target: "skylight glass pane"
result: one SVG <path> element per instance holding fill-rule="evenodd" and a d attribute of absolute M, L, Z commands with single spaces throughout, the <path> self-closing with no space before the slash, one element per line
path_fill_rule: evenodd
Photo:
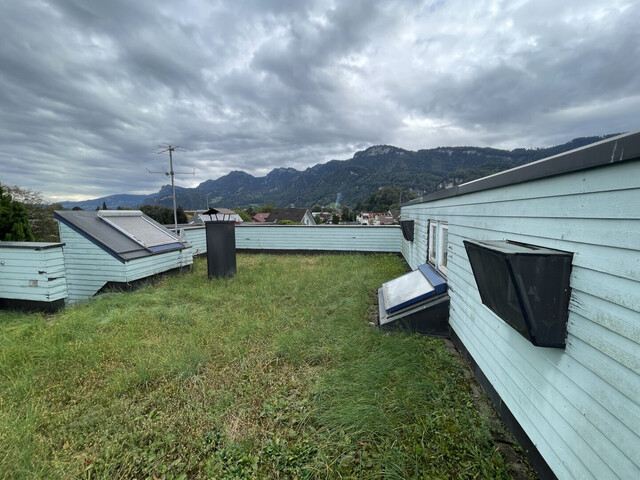
<path fill-rule="evenodd" d="M 409 273 L 383 284 L 383 292 L 385 296 L 385 306 L 387 313 L 390 313 L 404 307 L 420 301 L 430 296 L 435 293 L 435 288 L 423 274 L 419 269 Z"/>
<path fill-rule="evenodd" d="M 124 233 L 131 237 L 146 248 L 166 244 L 175 243 L 178 239 L 172 235 L 167 231 L 162 230 L 140 216 L 108 216 L 105 220 L 119 228 Z"/>

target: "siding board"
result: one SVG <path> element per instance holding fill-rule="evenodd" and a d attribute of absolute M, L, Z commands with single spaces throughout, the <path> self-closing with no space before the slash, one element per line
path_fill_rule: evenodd
<path fill-rule="evenodd" d="M 24 246 L 16 247 L 14 242 L 0 243 L 0 298 L 11 300 L 21 300 L 46 303 L 64 299 L 68 296 L 66 274 L 64 269 L 63 248 L 62 244 L 50 244 L 45 248 L 40 248 L 42 244 L 35 242 L 24 242 Z"/>
<path fill-rule="evenodd" d="M 623 437 L 619 442 L 632 454 L 635 444 L 626 443 L 633 434 L 630 429 L 609 414 L 600 406 L 596 406 L 592 403 L 587 407 L 580 409 L 569 401 L 583 391 L 558 371 L 555 363 L 541 361 L 537 354 L 540 347 L 534 347 L 524 340 L 517 339 L 511 335 L 510 328 L 503 324 L 495 330 L 488 326 L 488 322 L 477 322 L 484 336 L 478 335 L 472 343 L 486 355 L 490 355 L 498 360 L 495 371 L 496 378 L 509 379 L 519 387 L 510 389 L 505 403 L 508 399 L 521 405 L 527 405 L 526 414 L 530 422 L 537 425 L 545 425 L 544 419 L 552 419 L 555 427 L 562 425 L 570 439 L 566 442 L 574 456 L 574 461 L 585 459 L 589 460 L 588 469 L 595 473 L 595 478 L 612 478 L 614 469 L 625 478 L 627 474 L 638 468 L 622 451 L 617 451 L 614 457 L 607 460 L 613 464 L 603 465 L 604 461 L 596 454 L 600 444 L 593 444 L 592 439 L 597 438 L 600 430 L 590 421 L 595 418 L 598 424 L 612 437 Z M 564 382 L 550 393 L 547 379 L 564 377 Z M 505 344 L 516 345 L 520 348 L 510 349 L 504 348 Z M 497 335 L 506 337 L 504 344 L 496 339 Z M 553 434 L 551 430 L 540 432 L 546 437 Z M 463 303 L 460 297 L 456 303 L 459 307 Z M 590 422 L 581 421 L 586 417 Z M 508 368 L 500 367 L 508 364 Z M 538 368 L 530 368 L 534 364 Z"/>
<path fill-rule="evenodd" d="M 403 242 L 402 252 L 411 267 L 415 268 L 427 259 L 427 220 L 447 221 L 449 225 L 448 265 L 447 276 L 451 298 L 449 324 L 558 478 L 640 478 L 640 184 L 637 173 L 640 162 L 633 161 L 452 197 L 404 206 L 402 210 L 403 219 L 415 220 L 416 242 Z M 512 240 L 573 252 L 567 347 L 563 350 L 534 347 L 482 304 L 463 244 L 464 240 Z"/>
<path fill-rule="evenodd" d="M 402 234 L 399 226 L 301 226 L 279 225 L 259 225 L 241 224 L 236 229 L 236 247 L 240 249 L 255 250 L 287 250 L 334 251 L 387 252 L 400 253 L 402 246 Z"/>

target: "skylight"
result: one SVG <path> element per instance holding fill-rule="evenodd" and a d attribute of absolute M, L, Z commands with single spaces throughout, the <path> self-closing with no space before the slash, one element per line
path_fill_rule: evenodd
<path fill-rule="evenodd" d="M 180 239 L 166 228 L 145 217 L 141 211 L 137 210 L 123 210 L 113 211 L 103 210 L 98 212 L 98 216 L 107 223 L 132 239 L 147 249 L 153 251 L 163 250 L 175 246 L 182 246 Z"/>

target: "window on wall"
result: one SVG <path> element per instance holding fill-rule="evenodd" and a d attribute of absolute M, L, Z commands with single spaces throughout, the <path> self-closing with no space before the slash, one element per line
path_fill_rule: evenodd
<path fill-rule="evenodd" d="M 448 224 L 442 221 L 439 225 L 439 237 L 437 258 L 438 260 L 438 269 L 442 271 L 446 276 L 447 268 L 447 257 L 448 235 Z"/>
<path fill-rule="evenodd" d="M 428 230 L 428 262 L 446 275 L 447 269 L 447 257 L 448 235 L 448 224 L 445 222 L 430 220 Z"/>
<path fill-rule="evenodd" d="M 436 264 L 436 248 L 437 226 L 437 222 L 429 219 L 428 236 L 428 262 L 435 266 Z"/>

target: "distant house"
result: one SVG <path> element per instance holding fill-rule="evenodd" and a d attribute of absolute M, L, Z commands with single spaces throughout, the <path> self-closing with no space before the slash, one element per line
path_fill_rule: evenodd
<path fill-rule="evenodd" d="M 391 225 L 395 223 L 395 220 L 393 216 L 389 215 L 381 215 L 378 220 L 378 224 L 383 225 Z"/>
<path fill-rule="evenodd" d="M 304 225 L 317 225 L 311 213 L 308 209 L 300 208 L 275 208 L 270 214 L 268 218 L 268 223 L 279 223 L 285 221 L 300 223 Z"/>
<path fill-rule="evenodd" d="M 214 210 L 218 212 L 218 214 L 208 214 L 209 210 L 199 210 L 195 211 L 194 215 L 189 219 L 189 224 L 202 225 L 207 221 L 226 220 L 234 221 L 237 224 L 244 222 L 241 217 L 235 212 L 231 210 L 224 208 L 215 208 Z"/>
<path fill-rule="evenodd" d="M 258 213 L 252 217 L 253 222 L 258 223 L 262 223 L 266 222 L 270 214 L 270 212 L 264 212 L 262 213 Z"/>
<path fill-rule="evenodd" d="M 119 289 L 130 289 L 135 283 L 152 276 L 172 271 L 179 271 L 184 267 L 190 267 L 193 261 L 191 245 L 168 229 L 138 210 L 102 210 L 100 211 L 55 211 L 54 215 L 58 222 L 61 241 L 64 243 L 64 260 L 68 289 L 68 302 L 72 303 L 87 299 L 110 288 Z"/>
<path fill-rule="evenodd" d="M 369 225 L 370 223 L 371 217 L 369 213 L 367 212 L 361 212 L 356 218 L 357 221 L 362 225 Z"/>
<path fill-rule="evenodd" d="M 356 218 L 357 222 L 362 225 L 390 225 L 396 223 L 396 217 L 390 212 L 385 213 L 365 212 L 361 212 Z"/>

